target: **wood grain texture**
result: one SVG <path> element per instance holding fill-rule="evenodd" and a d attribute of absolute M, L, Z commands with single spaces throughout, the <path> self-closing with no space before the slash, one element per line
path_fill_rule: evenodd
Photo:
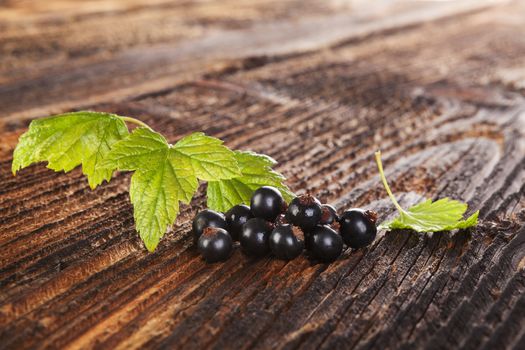
<path fill-rule="evenodd" d="M 1 1 L 0 18 L 0 329 L 0 349 L 65 348 L 131 349 L 135 348 L 290 349 L 415 349 L 525 349 L 525 77 L 524 2 L 380 2 L 373 8 L 367 2 L 317 1 L 98 1 L 73 2 L 56 0 L 43 2 Z M 340 209 L 355 207 L 374 208 L 384 220 L 395 214 L 382 188 L 373 161 L 373 151 L 382 148 L 387 176 L 403 207 L 427 198 L 451 197 L 469 202 L 470 212 L 480 209 L 480 225 L 472 230 L 421 236 L 407 231 L 382 232 L 370 248 L 346 251 L 334 264 L 320 264 L 302 257 L 287 263 L 269 257 L 253 261 L 237 250 L 225 264 L 205 265 L 196 252 L 189 233 L 192 216 L 206 204 L 202 187 L 190 206 L 183 206 L 176 223 L 153 254 L 148 254 L 134 229 L 132 210 L 128 197 L 129 175 L 124 173 L 92 192 L 80 172 L 54 173 L 40 164 L 24 169 L 14 178 L 10 171 L 13 147 L 32 119 L 52 113 L 88 108 L 139 117 L 173 141 L 195 130 L 224 139 L 230 147 L 267 153 L 279 161 L 278 169 L 288 177 L 288 184 L 298 193 L 308 190 Z"/>

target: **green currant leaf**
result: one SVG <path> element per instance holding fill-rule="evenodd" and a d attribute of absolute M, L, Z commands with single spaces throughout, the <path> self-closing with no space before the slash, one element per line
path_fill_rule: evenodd
<path fill-rule="evenodd" d="M 443 198 L 433 202 L 429 199 L 423 202 L 413 206 L 406 210 L 400 213 L 398 217 L 391 221 L 381 225 L 380 228 L 393 229 L 411 229 L 420 232 L 431 232 L 448 231 L 456 229 L 464 229 L 476 225 L 479 213 L 479 210 L 463 221 L 463 216 L 467 209 L 467 205 L 458 201 L 447 198 Z"/>
<path fill-rule="evenodd" d="M 433 232 L 448 231 L 456 229 L 463 229 L 477 225 L 479 213 L 479 210 L 463 221 L 463 216 L 468 208 L 467 204 L 447 198 L 443 198 L 433 202 L 429 199 L 421 203 L 415 205 L 406 210 L 401 207 L 392 193 L 385 177 L 381 160 L 381 154 L 378 150 L 375 155 L 377 164 L 383 184 L 391 200 L 399 213 L 398 217 L 391 221 L 383 223 L 378 227 L 381 229 L 411 229 L 417 232 Z"/>
<path fill-rule="evenodd" d="M 251 196 L 255 190 L 262 186 L 272 186 L 278 188 L 281 192 L 285 200 L 288 202 L 295 196 L 284 183 L 285 177 L 271 168 L 276 164 L 276 161 L 265 155 L 249 152 L 235 151 L 235 157 L 241 170 L 242 175 L 232 179 L 227 179 L 216 181 L 211 181 L 208 183 L 207 194 L 208 199 L 207 203 L 209 208 L 219 211 L 226 211 L 235 205 L 243 203 L 249 205 Z"/>
<path fill-rule="evenodd" d="M 223 142 L 219 139 L 207 136 L 204 133 L 196 132 L 185 137 L 177 142 L 173 147 L 174 151 L 188 158 L 196 176 L 201 180 L 210 181 L 233 178 L 238 177 L 241 173 L 233 152 L 222 144 Z"/>
<path fill-rule="evenodd" d="M 189 159 L 174 150 L 161 135 L 147 128 L 137 128 L 125 139 L 115 144 L 108 157 L 106 166 L 114 165 L 120 170 L 130 170 L 135 171 L 131 179 L 130 198 L 134 208 L 134 216 L 136 228 L 145 245 L 149 251 L 153 251 L 166 231 L 175 221 L 179 211 L 179 201 L 189 203 L 198 186 L 198 182 Z"/>
<path fill-rule="evenodd" d="M 48 161 L 47 167 L 56 171 L 69 171 L 80 165 L 84 174 L 88 177 L 88 181 L 91 188 L 95 188 L 105 180 L 110 181 L 114 168 L 108 167 L 100 167 L 110 150 L 112 145 L 129 134 L 125 123 L 118 116 L 106 113 L 90 112 L 74 112 L 36 120 L 32 121 L 27 132 L 21 136 L 13 155 L 12 170 L 14 175 L 19 170 L 37 162 Z"/>
<path fill-rule="evenodd" d="M 169 149 L 169 145 L 163 136 L 147 128 L 141 127 L 135 129 L 128 137 L 114 144 L 110 152 L 101 166 L 127 171 L 144 170 L 158 167 L 158 163 L 163 162 Z"/>

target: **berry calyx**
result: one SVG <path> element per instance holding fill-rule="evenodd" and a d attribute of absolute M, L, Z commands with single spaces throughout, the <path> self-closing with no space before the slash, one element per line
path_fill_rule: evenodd
<path fill-rule="evenodd" d="M 322 204 L 321 207 L 322 214 L 321 217 L 319 224 L 324 225 L 330 225 L 338 221 L 339 219 L 336 209 L 331 205 L 327 204 Z"/>
<path fill-rule="evenodd" d="M 279 190 L 273 187 L 269 186 L 263 186 L 255 191 L 251 198 L 250 207 L 254 217 L 260 218 L 264 219 L 268 221 L 274 221 L 282 211 L 285 203 L 283 198 Z"/>
<path fill-rule="evenodd" d="M 336 231 L 329 227 L 324 225 L 315 227 L 307 237 L 308 242 L 307 246 L 313 257 L 325 262 L 331 262 L 337 259 L 343 251 L 343 241 L 340 235 Z"/>
<path fill-rule="evenodd" d="M 276 226 L 277 225 L 280 225 L 289 224 L 288 220 L 287 219 L 285 214 L 280 214 L 275 221 Z"/>
<path fill-rule="evenodd" d="M 252 218 L 246 222 L 243 226 L 242 232 L 240 236 L 240 243 L 243 250 L 247 255 L 259 257 L 266 255 L 269 251 L 268 238 L 274 226 L 262 218 Z"/>
<path fill-rule="evenodd" d="M 346 211 L 342 214 L 339 221 L 340 225 L 340 233 L 345 243 L 350 247 L 356 249 L 364 247 L 370 244 L 375 239 L 377 232 L 376 222 L 377 220 L 377 214 L 372 211 L 355 208 Z"/>
<path fill-rule="evenodd" d="M 192 225 L 192 229 L 194 237 L 194 241 L 197 242 L 202 234 L 205 228 L 210 227 L 214 227 L 221 228 L 227 231 L 228 227 L 224 214 L 209 209 L 205 209 L 197 214 L 194 219 Z"/>
<path fill-rule="evenodd" d="M 322 215 L 322 211 L 320 202 L 314 197 L 309 194 L 307 194 L 295 198 L 291 201 L 288 207 L 287 214 L 287 219 L 293 224 L 300 227 L 305 231 L 308 231 L 314 228 L 318 224 L 320 220 Z"/>
<path fill-rule="evenodd" d="M 292 260 L 301 254 L 304 248 L 304 242 L 302 238 L 302 234 L 298 228 L 289 224 L 277 225 L 269 237 L 269 246 L 272 253 L 278 258 L 284 260 Z"/>
<path fill-rule="evenodd" d="M 231 254 L 233 249 L 233 242 L 231 237 L 227 231 L 221 228 L 213 227 L 206 227 L 204 230 L 198 241 L 198 250 L 208 264 L 227 260 Z"/>
<path fill-rule="evenodd" d="M 367 210 L 364 213 L 365 216 L 375 225 L 377 222 L 378 215 L 375 211 Z"/>
<path fill-rule="evenodd" d="M 250 219 L 254 217 L 250 209 L 247 205 L 240 204 L 233 207 L 227 211 L 225 215 L 227 224 L 228 224 L 228 229 L 231 236 L 234 241 L 238 241 L 241 233 L 243 225 Z"/>

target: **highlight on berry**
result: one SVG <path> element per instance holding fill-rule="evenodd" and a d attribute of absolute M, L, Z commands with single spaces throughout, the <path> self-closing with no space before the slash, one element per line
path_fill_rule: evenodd
<path fill-rule="evenodd" d="M 207 208 L 198 213 L 193 220 L 193 234 L 195 243 L 204 260 L 209 263 L 226 261 L 231 255 L 236 245 L 239 245 L 243 253 L 250 257 L 261 257 L 271 255 L 282 260 L 293 260 L 304 252 L 313 260 L 327 263 L 335 261 L 341 254 L 345 245 L 354 249 L 366 247 L 374 241 L 377 233 L 376 221 L 378 215 L 372 211 L 355 208 L 344 211 L 340 216 L 332 205 L 322 203 L 309 193 L 292 199 L 288 206 L 279 189 L 269 186 L 262 186 L 253 193 L 249 206 L 242 204 L 234 206 L 224 214 Z"/>

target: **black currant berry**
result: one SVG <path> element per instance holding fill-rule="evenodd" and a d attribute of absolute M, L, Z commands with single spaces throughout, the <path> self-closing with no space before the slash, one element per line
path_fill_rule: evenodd
<path fill-rule="evenodd" d="M 294 198 L 288 206 L 287 215 L 287 219 L 293 224 L 300 227 L 305 231 L 308 231 L 314 228 L 319 222 L 321 218 L 322 214 L 321 206 L 318 200 L 314 197 L 308 194 Z"/>
<path fill-rule="evenodd" d="M 336 260 L 341 254 L 343 247 L 343 241 L 340 235 L 330 227 L 320 225 L 310 232 L 307 238 L 308 242 L 308 248 L 314 257 L 325 262 L 330 262 Z"/>
<path fill-rule="evenodd" d="M 276 227 L 269 236 L 269 246 L 271 251 L 277 258 L 285 260 L 292 260 L 301 254 L 304 248 L 304 241 L 297 237 L 301 235 L 299 231 L 300 229 L 289 224 L 284 224 Z"/>
<path fill-rule="evenodd" d="M 207 263 L 213 263 L 226 260 L 231 255 L 233 248 L 233 242 L 231 237 L 227 231 L 221 228 L 211 227 L 204 228 L 204 230 L 198 241 L 198 250 Z"/>
<path fill-rule="evenodd" d="M 250 208 L 246 205 L 241 204 L 233 207 L 227 211 L 225 215 L 228 226 L 228 230 L 232 237 L 233 241 L 238 241 L 241 233 L 243 225 L 250 219 L 253 218 L 253 214 L 251 212 Z"/>
<path fill-rule="evenodd" d="M 375 212 L 367 210 L 357 209 L 351 209 L 344 212 L 341 216 L 339 221 L 340 225 L 340 233 L 345 243 L 350 247 L 355 249 L 364 247 L 370 244 L 375 239 L 377 231 L 376 225 L 377 215 Z"/>
<path fill-rule="evenodd" d="M 281 194 L 278 189 L 268 186 L 264 186 L 257 189 L 254 193 L 251 199 L 251 203 L 250 207 L 254 217 L 261 218 L 273 222 L 278 216 L 282 211 L 285 203 Z"/>
<path fill-rule="evenodd" d="M 260 257 L 266 255 L 269 251 L 268 239 L 273 227 L 270 223 L 263 219 L 259 218 L 252 218 L 245 223 L 239 240 L 244 251 L 247 255 Z"/>
<path fill-rule="evenodd" d="M 324 225 L 330 225 L 339 220 L 336 210 L 332 205 L 326 204 L 322 204 L 321 207 L 322 213 L 321 218 L 319 224 Z"/>
<path fill-rule="evenodd" d="M 209 209 L 205 209 L 196 215 L 193 221 L 192 228 L 194 237 L 194 241 L 197 242 L 199 238 L 202 234 L 205 228 L 210 227 L 214 227 L 221 228 L 227 230 L 228 226 L 224 214 Z"/>

